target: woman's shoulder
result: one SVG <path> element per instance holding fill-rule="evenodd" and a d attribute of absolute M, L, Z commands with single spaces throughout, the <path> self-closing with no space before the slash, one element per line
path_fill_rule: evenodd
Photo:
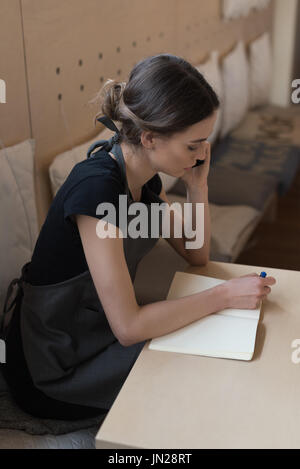
<path fill-rule="evenodd" d="M 71 193 L 75 191 L 77 192 L 81 190 L 91 192 L 91 190 L 99 193 L 103 196 L 105 192 L 117 194 L 125 193 L 125 182 L 120 168 L 118 162 L 104 149 L 100 149 L 89 158 L 87 158 L 75 164 L 64 183 L 60 191 L 64 199 L 66 197 Z M 158 172 L 145 184 L 153 193 L 160 195 L 162 188 L 162 182 Z"/>
<path fill-rule="evenodd" d="M 117 175 L 121 175 L 120 169 L 117 161 L 112 158 L 106 150 L 102 149 L 95 152 L 92 156 L 81 161 L 74 166 L 72 171 L 76 175 L 90 176 Z"/>
<path fill-rule="evenodd" d="M 100 150 L 91 157 L 77 163 L 72 169 L 64 183 L 64 192 L 66 194 L 77 186 L 81 187 L 85 186 L 90 188 L 94 186 L 101 188 L 111 185 L 116 189 L 122 191 L 124 188 L 124 183 L 122 179 L 122 175 L 119 167 L 116 161 L 111 158 L 106 150 Z"/>
<path fill-rule="evenodd" d="M 117 208 L 119 203 L 119 196 L 125 193 L 125 187 L 121 172 L 116 162 L 111 157 L 106 155 L 102 152 L 97 152 L 97 155 L 76 164 L 61 189 L 61 204 L 63 207 L 64 219 L 68 219 L 75 214 L 84 214 L 98 218 L 97 211 L 100 203 L 110 203 Z"/>

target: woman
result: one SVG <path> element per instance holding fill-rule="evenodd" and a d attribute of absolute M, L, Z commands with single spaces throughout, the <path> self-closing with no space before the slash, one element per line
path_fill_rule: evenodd
<path fill-rule="evenodd" d="M 61 419 L 75 419 L 97 415 L 108 410 L 111 406 L 146 341 L 183 327 L 207 315 L 226 308 L 256 308 L 259 302 L 269 294 L 275 278 L 261 278 L 256 274 L 233 279 L 203 292 L 175 300 L 157 302 L 141 306 L 137 304 L 133 284 L 137 266 L 142 257 L 155 245 L 160 236 L 132 237 L 124 236 L 121 220 L 124 214 L 117 211 L 117 217 L 106 224 L 103 210 L 99 210 L 100 203 L 108 203 L 119 209 L 119 196 L 127 196 L 127 207 L 136 202 L 144 203 L 150 227 L 152 202 L 168 203 L 158 172 L 182 178 L 186 186 L 188 202 L 205 204 L 205 241 L 201 248 L 187 250 L 184 237 L 174 237 L 174 225 L 179 216 L 171 213 L 171 228 L 168 243 L 192 265 L 205 265 L 209 259 L 210 241 L 210 227 L 207 180 L 210 163 L 210 147 L 207 139 L 213 129 L 219 104 L 216 94 L 200 73 L 182 58 L 168 54 L 161 54 L 141 60 L 132 70 L 127 84 L 108 81 L 98 95 L 101 101 L 100 121 L 117 132 L 109 141 L 99 141 L 89 149 L 88 158 L 75 166 L 54 199 L 38 238 L 31 261 L 23 266 L 19 292 L 12 318 L 6 334 L 7 350 L 7 363 L 3 370 L 16 402 L 26 411 L 38 417 Z M 114 228 L 116 236 L 99 236 L 107 227 Z M 120 132 L 112 121 L 121 122 Z M 194 168 L 196 160 L 202 160 L 203 164 Z M 195 223 L 195 204 L 191 219 Z M 127 211 L 127 222 L 133 218 Z"/>

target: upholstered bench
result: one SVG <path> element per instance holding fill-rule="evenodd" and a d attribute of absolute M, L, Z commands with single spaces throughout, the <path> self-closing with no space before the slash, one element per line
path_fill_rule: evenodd
<path fill-rule="evenodd" d="M 242 139 L 231 136 L 229 136 L 224 139 L 213 149 L 212 160 L 214 167 L 218 168 L 237 169 L 246 173 L 259 176 L 260 175 L 271 176 L 277 180 L 277 186 L 279 195 L 284 195 L 289 189 L 298 170 L 300 163 L 300 148 L 289 144 L 279 143 L 275 145 L 264 141 L 257 141 L 250 139 Z"/>

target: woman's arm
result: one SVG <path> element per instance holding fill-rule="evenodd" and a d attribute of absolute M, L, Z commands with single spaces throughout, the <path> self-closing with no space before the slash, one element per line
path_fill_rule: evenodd
<path fill-rule="evenodd" d="M 181 216 L 178 212 L 170 211 L 170 220 L 171 226 L 169 238 L 165 238 L 168 243 L 191 265 L 197 266 L 206 265 L 209 260 L 211 233 L 211 225 L 208 198 L 208 187 L 206 183 L 203 186 L 199 187 L 194 191 L 187 187 L 187 203 L 192 203 L 192 219 L 191 226 L 194 231 L 196 228 L 196 224 L 197 216 L 196 212 L 199 207 L 197 207 L 196 203 L 203 203 L 204 205 L 204 243 L 202 247 L 197 249 L 186 249 L 186 242 L 192 242 L 192 239 L 186 238 L 184 235 L 184 222 Z M 175 222 L 181 225 L 183 234 L 182 238 L 178 238 L 174 237 L 174 228 L 175 218 L 179 220 Z M 169 205 L 171 205 L 163 188 L 160 194 L 160 198 L 165 201 Z M 203 227 L 198 227 L 198 234 Z"/>
<path fill-rule="evenodd" d="M 85 215 L 77 215 L 76 218 L 86 258 L 92 278 L 112 331 L 122 345 L 127 346 L 172 332 L 210 314 L 226 308 L 227 297 L 226 290 L 221 285 L 199 293 L 175 300 L 161 301 L 141 306 L 137 304 L 135 293 L 124 255 L 123 246 L 123 240 L 120 236 L 120 230 L 116 228 L 118 238 L 99 238 L 96 233 L 97 223 L 106 223 Z"/>
<path fill-rule="evenodd" d="M 117 238 L 101 238 L 97 236 L 96 229 L 98 222 L 104 226 L 106 222 L 84 215 L 77 215 L 76 218 L 86 258 L 93 281 L 112 331 L 122 345 L 127 346 L 170 333 L 212 313 L 228 308 L 247 309 L 253 309 L 257 308 L 261 300 L 271 292 L 270 286 L 277 282 L 271 277 L 262 278 L 256 274 L 235 278 L 205 291 L 174 300 L 160 301 L 141 306 L 137 304 L 135 293 L 124 255 L 123 240 L 120 236 L 120 230 L 116 227 Z"/>
<path fill-rule="evenodd" d="M 196 236 L 193 240 L 186 237 L 184 233 L 184 221 L 179 213 L 174 215 L 172 210 L 170 214 L 171 223 L 170 238 L 166 239 L 182 257 L 186 259 L 188 263 L 195 266 L 199 266 L 207 264 L 210 257 L 211 225 L 208 198 L 208 189 L 207 180 L 210 168 L 211 154 L 211 147 L 209 141 L 203 143 L 203 150 L 205 157 L 203 165 L 198 166 L 186 171 L 181 178 L 185 184 L 187 191 L 187 203 L 192 204 L 191 216 L 191 220 L 188 219 L 188 215 L 184 212 L 184 217 L 188 227 L 190 227 L 196 232 Z M 179 238 L 174 237 L 174 231 L 172 229 L 176 217 L 176 222 L 182 227 L 183 236 Z M 164 189 L 159 196 L 170 205 Z M 197 203 L 204 205 L 204 217 L 199 217 L 202 213 L 201 207 L 197 206 Z"/>

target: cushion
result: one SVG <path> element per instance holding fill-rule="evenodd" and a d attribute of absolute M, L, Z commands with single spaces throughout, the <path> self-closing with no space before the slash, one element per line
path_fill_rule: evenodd
<path fill-rule="evenodd" d="M 246 205 L 262 211 L 270 195 L 276 191 L 278 182 L 276 178 L 270 175 L 244 171 L 231 167 L 216 166 L 210 168 L 208 179 L 208 192 L 209 202 L 219 205 Z M 172 189 L 172 193 L 183 196 L 186 196 L 186 189 L 183 180 L 179 179 L 177 184 Z"/>
<path fill-rule="evenodd" d="M 271 176 L 277 179 L 279 196 L 285 194 L 289 189 L 298 170 L 300 160 L 299 155 L 299 150 L 297 147 L 283 144 L 277 145 L 272 145 L 262 142 L 256 142 L 252 140 L 246 140 L 236 139 L 232 137 L 228 137 L 215 146 L 212 152 L 212 160 L 214 166 L 230 168 L 234 168 L 256 174 L 262 174 Z"/>
<path fill-rule="evenodd" d="M 250 8 L 250 1 L 252 0 L 247 0 L 246 2 L 243 0 L 223 0 L 223 18 L 226 20 L 230 20 L 238 18 L 242 16 L 247 16 L 249 12 Z"/>
<path fill-rule="evenodd" d="M 52 191 L 52 195 L 55 196 L 58 190 L 64 182 L 75 165 L 86 158 L 88 149 L 92 144 L 99 140 L 107 140 L 113 136 L 114 132 L 109 129 L 105 129 L 92 139 L 86 142 L 56 156 L 49 168 L 49 173 Z M 159 174 L 162 180 L 163 187 L 167 193 L 176 182 L 178 178 L 160 172 Z"/>
<path fill-rule="evenodd" d="M 245 17 L 249 14 L 252 9 L 256 9 L 260 10 L 269 6 L 270 0 L 223 0 L 223 18 L 226 20 L 230 20 L 235 19 L 241 17 Z"/>
<path fill-rule="evenodd" d="M 239 252 L 244 246 L 240 244 L 240 240 L 244 235 L 244 234 L 249 232 L 249 227 L 253 231 L 260 217 L 260 212 L 252 207 L 244 206 L 219 206 L 214 204 L 210 204 L 211 216 L 212 238 L 212 247 L 210 256 L 211 260 L 218 261 L 226 261 L 233 262 L 239 253 Z M 239 251 L 236 250 L 237 246 L 239 246 Z"/>
<path fill-rule="evenodd" d="M 244 118 L 248 109 L 249 103 L 249 66 L 246 55 L 244 44 L 242 41 L 239 41 L 233 51 L 224 57 L 222 66 L 224 89 L 224 107 L 222 115 L 221 136 L 222 137 L 226 136 L 229 132 L 239 125 Z"/>
<path fill-rule="evenodd" d="M 273 105 L 269 105 L 257 110 L 252 110 L 248 112 L 245 118 L 242 122 L 231 134 L 232 137 L 243 140 L 252 140 L 257 142 L 261 142 L 276 146 L 280 144 L 291 145 L 300 147 L 300 107 L 294 106 L 285 108 L 283 107 Z"/>
<path fill-rule="evenodd" d="M 251 8 L 254 8 L 258 10 L 261 10 L 266 8 L 269 7 L 271 0 L 248 0 L 251 6 Z"/>
<path fill-rule="evenodd" d="M 223 84 L 221 71 L 219 65 L 219 51 L 212 51 L 209 60 L 203 64 L 198 65 L 196 68 L 201 73 L 217 94 L 220 101 L 220 108 L 218 109 L 218 113 L 217 118 L 213 132 L 209 137 L 208 140 L 212 145 L 217 138 L 219 134 L 221 126 L 222 113 L 223 101 Z"/>
<path fill-rule="evenodd" d="M 87 157 L 87 152 L 89 147 L 95 142 L 102 139 L 107 140 L 113 136 L 114 132 L 109 129 L 105 129 L 98 135 L 92 139 L 86 142 L 56 156 L 49 168 L 49 173 L 51 184 L 53 197 L 64 182 L 72 169 L 74 165 L 83 160 Z"/>
<path fill-rule="evenodd" d="M 250 43 L 250 57 L 249 61 L 250 65 L 250 108 L 255 108 L 269 103 L 270 99 L 270 93 L 272 81 L 272 53 L 271 49 L 270 36 L 269 32 L 265 32 L 261 37 Z"/>
<path fill-rule="evenodd" d="M 30 139 L 16 145 L 0 150 L 0 207 L 1 213 L 0 236 L 1 243 L 0 250 L 0 264 L 1 268 L 0 285 L 0 311 L 2 312 L 8 286 L 11 281 L 15 278 L 19 278 L 21 274 L 21 267 L 30 260 L 36 241 L 38 234 L 38 225 L 35 201 L 33 165 L 34 153 L 34 140 Z"/>
<path fill-rule="evenodd" d="M 35 140 L 30 139 L 16 145 L 0 150 L 0 211 L 1 215 L 0 234 L 0 267 L 1 271 L 0 280 L 0 314 L 2 314 L 4 304 L 8 287 L 12 279 L 20 277 L 22 266 L 31 259 L 31 255 L 38 235 L 38 225 L 35 201 L 34 185 L 33 164 Z M 0 393 L 7 389 L 6 383 L 2 375 L 0 367 Z M 1 353 L 5 349 L 1 346 Z M 1 361 L 6 358 L 1 356 Z"/>
<path fill-rule="evenodd" d="M 261 212 L 251 207 L 242 205 L 236 206 L 221 206 L 210 203 L 211 233 L 211 245 L 210 260 L 219 261 L 227 261 L 231 262 L 235 256 L 235 250 L 240 238 L 251 226 L 255 227 L 256 223 L 260 216 Z M 170 193 L 168 197 L 170 203 L 175 202 L 186 203 L 186 198 Z"/>

